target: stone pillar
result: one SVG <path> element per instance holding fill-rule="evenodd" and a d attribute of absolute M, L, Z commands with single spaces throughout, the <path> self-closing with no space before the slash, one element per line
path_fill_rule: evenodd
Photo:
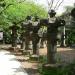
<path fill-rule="evenodd" d="M 33 33 L 32 36 L 32 40 L 33 50 L 33 54 L 37 54 L 37 53 L 39 49 L 39 38 L 37 33 Z"/>
<path fill-rule="evenodd" d="M 47 63 L 51 64 L 55 64 L 56 62 L 55 56 L 57 49 L 57 45 L 56 47 L 57 42 L 56 38 L 57 40 L 57 31 L 56 33 L 57 28 L 55 31 L 54 28 L 49 28 L 47 30 Z M 54 29 L 52 30 L 50 29 Z"/>

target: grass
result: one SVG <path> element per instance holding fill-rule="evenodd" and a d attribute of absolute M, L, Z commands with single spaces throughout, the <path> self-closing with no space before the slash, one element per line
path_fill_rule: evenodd
<path fill-rule="evenodd" d="M 49 69 L 42 67 L 42 63 L 40 66 L 39 64 L 38 70 L 39 68 L 39 73 L 42 75 L 75 75 L 75 61 L 71 63 L 66 65 L 62 65 L 62 66 Z"/>

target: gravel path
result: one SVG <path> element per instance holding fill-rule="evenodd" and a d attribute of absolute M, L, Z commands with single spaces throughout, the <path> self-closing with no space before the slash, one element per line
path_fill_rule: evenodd
<path fill-rule="evenodd" d="M 16 57 L 9 52 L 4 50 L 0 50 L 0 75 L 28 75 L 26 71 L 22 68 L 21 63 L 18 61 L 17 61 Z"/>

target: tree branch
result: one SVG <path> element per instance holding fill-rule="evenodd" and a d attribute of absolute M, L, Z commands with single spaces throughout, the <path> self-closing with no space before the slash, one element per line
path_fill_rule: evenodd
<path fill-rule="evenodd" d="M 54 8 L 54 11 L 57 6 L 60 0 L 58 0 Z"/>
<path fill-rule="evenodd" d="M 15 4 L 9 4 L 6 6 L 5 7 L 0 13 L 0 15 L 10 6 Z M 21 3 L 25 1 L 25 0 L 21 1 L 17 3 Z"/>
<path fill-rule="evenodd" d="M 22 3 L 26 1 L 27 0 L 22 0 L 24 1 L 20 1 L 17 3 Z"/>
<path fill-rule="evenodd" d="M 0 15 L 10 6 L 14 4 L 8 4 L 0 13 Z"/>
<path fill-rule="evenodd" d="M 52 2 L 50 8 L 51 9 L 53 5 L 54 1 L 55 0 L 52 0 Z"/>
<path fill-rule="evenodd" d="M 62 0 L 59 4 L 56 9 L 58 9 L 61 4 L 62 4 L 64 0 Z"/>

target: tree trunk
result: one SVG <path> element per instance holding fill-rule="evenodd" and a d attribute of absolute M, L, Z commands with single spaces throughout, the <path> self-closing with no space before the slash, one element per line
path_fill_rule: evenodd
<path fill-rule="evenodd" d="M 11 32 L 13 32 L 12 35 L 12 47 L 17 47 L 17 32 L 13 31 Z"/>
<path fill-rule="evenodd" d="M 65 39 L 65 25 L 63 31 L 61 38 L 61 45 L 59 46 L 64 47 L 66 46 Z"/>
<path fill-rule="evenodd" d="M 21 41 L 22 39 L 21 45 L 21 49 L 25 50 L 25 33 L 23 31 L 21 34 Z"/>
<path fill-rule="evenodd" d="M 12 47 L 17 47 L 17 42 L 16 38 L 13 37 L 12 40 Z"/>

